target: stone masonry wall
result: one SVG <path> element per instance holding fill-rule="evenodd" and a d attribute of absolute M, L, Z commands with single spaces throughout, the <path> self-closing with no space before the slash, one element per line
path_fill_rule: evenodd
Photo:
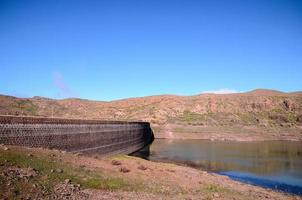
<path fill-rule="evenodd" d="M 57 149 L 75 152 L 81 152 L 87 154 L 97 153 L 103 155 L 121 152 L 128 153 L 134 152 L 152 143 L 153 139 L 153 134 L 149 123 L 145 122 L 129 122 L 109 121 L 87 120 L 64 119 L 54 118 L 21 117 L 12 116 L 0 116 L 0 143 L 10 145 L 15 145 L 33 147 L 40 147 Z"/>

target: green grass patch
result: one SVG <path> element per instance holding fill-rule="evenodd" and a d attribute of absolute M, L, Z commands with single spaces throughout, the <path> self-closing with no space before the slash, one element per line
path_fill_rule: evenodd
<path fill-rule="evenodd" d="M 211 193 L 215 193 L 220 191 L 220 188 L 218 186 L 211 184 L 210 184 L 206 186 L 205 189 L 207 192 Z"/>
<path fill-rule="evenodd" d="M 274 108 L 269 111 L 272 113 L 284 114 L 285 112 L 286 111 L 280 108 Z"/>
<path fill-rule="evenodd" d="M 293 112 L 289 112 L 287 116 L 287 119 L 289 123 L 293 123 L 293 124 L 297 122 L 297 117 Z"/>
<path fill-rule="evenodd" d="M 54 160 L 45 156 L 37 157 L 36 156 L 30 157 L 20 152 L 11 150 L 7 151 L 0 150 L 0 163 L 4 163 L 6 159 L 10 164 L 24 168 L 30 167 L 35 169 L 39 171 L 39 176 L 35 177 L 33 181 L 46 186 L 48 188 L 52 188 L 56 183 L 62 182 L 66 179 L 70 179 L 74 184 L 81 184 L 83 188 L 105 189 L 108 190 L 116 190 L 120 189 L 127 190 L 133 190 L 138 187 L 136 183 L 130 183 L 119 177 L 115 177 L 107 175 L 100 171 L 92 171 L 88 170 L 68 164 Z M 51 170 L 55 170 L 60 168 L 62 171 L 61 173 L 55 172 L 51 172 Z"/>
<path fill-rule="evenodd" d="M 256 117 L 251 113 L 237 113 L 237 115 L 241 121 L 245 124 L 257 124 L 258 122 Z"/>
<path fill-rule="evenodd" d="M 37 114 L 37 110 L 38 110 L 37 106 L 33 104 L 30 100 L 17 100 L 15 106 L 17 108 L 21 110 L 22 114 L 36 115 Z"/>
<path fill-rule="evenodd" d="M 239 199 L 243 198 L 242 197 L 242 195 L 237 191 L 226 188 L 213 184 L 209 184 L 207 185 L 206 185 L 201 188 L 201 192 L 206 194 L 212 196 L 212 194 L 217 193 L 222 196 L 231 198 L 232 197 L 236 197 L 234 196 L 240 197 Z"/>
<path fill-rule="evenodd" d="M 127 155 L 121 154 L 115 154 L 117 155 L 112 155 L 107 158 L 110 160 L 124 160 L 133 159 L 133 157 Z"/>
<path fill-rule="evenodd" d="M 144 105 L 140 106 L 134 106 L 127 109 L 126 110 L 126 111 L 131 113 L 134 112 L 141 111 L 146 109 L 148 105 Z"/>
<path fill-rule="evenodd" d="M 184 114 L 180 117 L 181 121 L 190 122 L 201 121 L 205 119 L 205 116 L 201 114 L 193 112 L 186 110 L 182 113 Z"/>

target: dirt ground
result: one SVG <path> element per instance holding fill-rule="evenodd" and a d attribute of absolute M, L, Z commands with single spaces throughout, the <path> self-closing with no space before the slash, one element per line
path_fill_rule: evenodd
<path fill-rule="evenodd" d="M 298 141 L 302 141 L 302 127 L 298 126 L 294 127 L 271 127 L 269 128 L 253 126 L 223 126 L 188 126 L 173 124 L 168 124 L 163 127 L 159 128 L 154 128 L 155 130 L 154 134 L 155 138 L 170 139 L 202 139 L 216 141 L 262 141 L 275 140 Z"/>
<path fill-rule="evenodd" d="M 119 155 L 103 158 L 96 156 L 89 157 L 77 154 L 62 152 L 57 150 L 37 149 L 7 146 L 0 147 L 0 170 L 0 182 L 1 190 L 0 199 L 10 199 L 11 195 L 15 199 L 91 199 L 95 200 L 108 199 L 122 199 L 127 200 L 138 199 L 142 200 L 153 199 L 218 199 L 224 200 L 231 199 L 252 199 L 274 199 L 278 200 L 293 199 L 302 199 L 301 197 L 287 194 L 249 185 L 231 180 L 227 177 L 191 168 L 173 164 L 152 162 L 135 157 Z M 28 183 L 37 186 L 26 190 L 33 192 L 23 192 L 19 184 L 24 183 L 21 187 L 26 188 Z M 63 170 L 59 169 L 49 170 L 48 165 L 41 162 L 51 163 L 51 167 L 58 166 L 52 164 L 57 164 L 61 166 Z M 98 182 L 99 173 L 107 177 Z M 44 187 L 52 181 L 54 181 L 50 188 Z M 97 182 L 86 182 L 90 180 L 90 179 Z M 27 162 L 29 158 L 34 162 Z M 28 166 L 28 163 L 35 167 Z M 107 182 L 104 188 L 104 181 Z M 57 176 L 53 177 L 56 172 Z"/>

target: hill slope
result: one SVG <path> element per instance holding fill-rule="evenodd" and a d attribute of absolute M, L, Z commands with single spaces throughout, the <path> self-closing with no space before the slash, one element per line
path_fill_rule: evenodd
<path fill-rule="evenodd" d="M 193 96 L 186 96 L 164 95 L 125 99 L 107 102 L 99 101 L 92 101 L 72 98 L 68 99 L 56 100 L 41 97 L 25 98 L 19 98 L 8 96 L 0 96 L 0 114 L 19 115 L 29 115 L 77 118 L 104 119 L 117 120 L 142 120 L 151 122 L 153 126 L 156 134 L 162 132 L 196 132 L 196 130 L 191 130 L 197 127 L 201 129 L 207 127 L 237 127 L 241 128 L 252 127 L 259 129 L 285 129 L 288 133 L 292 129 L 301 134 L 300 128 L 302 124 L 302 92 L 286 93 L 270 90 L 255 90 L 247 93 L 225 94 L 204 94 Z"/>

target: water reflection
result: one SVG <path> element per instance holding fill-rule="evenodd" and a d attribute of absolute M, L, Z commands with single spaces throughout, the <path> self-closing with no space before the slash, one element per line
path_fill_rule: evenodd
<path fill-rule="evenodd" d="M 221 173 L 228 175 L 234 179 L 240 175 L 240 179 L 244 179 L 244 177 L 249 177 L 249 181 L 255 184 L 255 182 L 268 181 L 271 187 L 281 184 L 291 185 L 301 187 L 298 191 L 302 189 L 302 143 L 300 142 L 277 141 L 261 142 L 226 142 L 198 140 L 155 140 L 151 147 L 151 153 L 149 157 L 150 160 L 160 160 L 158 161 L 169 160 L 175 162 L 183 163 L 191 166 Z M 257 181 L 252 181 L 250 180 L 257 179 Z"/>

